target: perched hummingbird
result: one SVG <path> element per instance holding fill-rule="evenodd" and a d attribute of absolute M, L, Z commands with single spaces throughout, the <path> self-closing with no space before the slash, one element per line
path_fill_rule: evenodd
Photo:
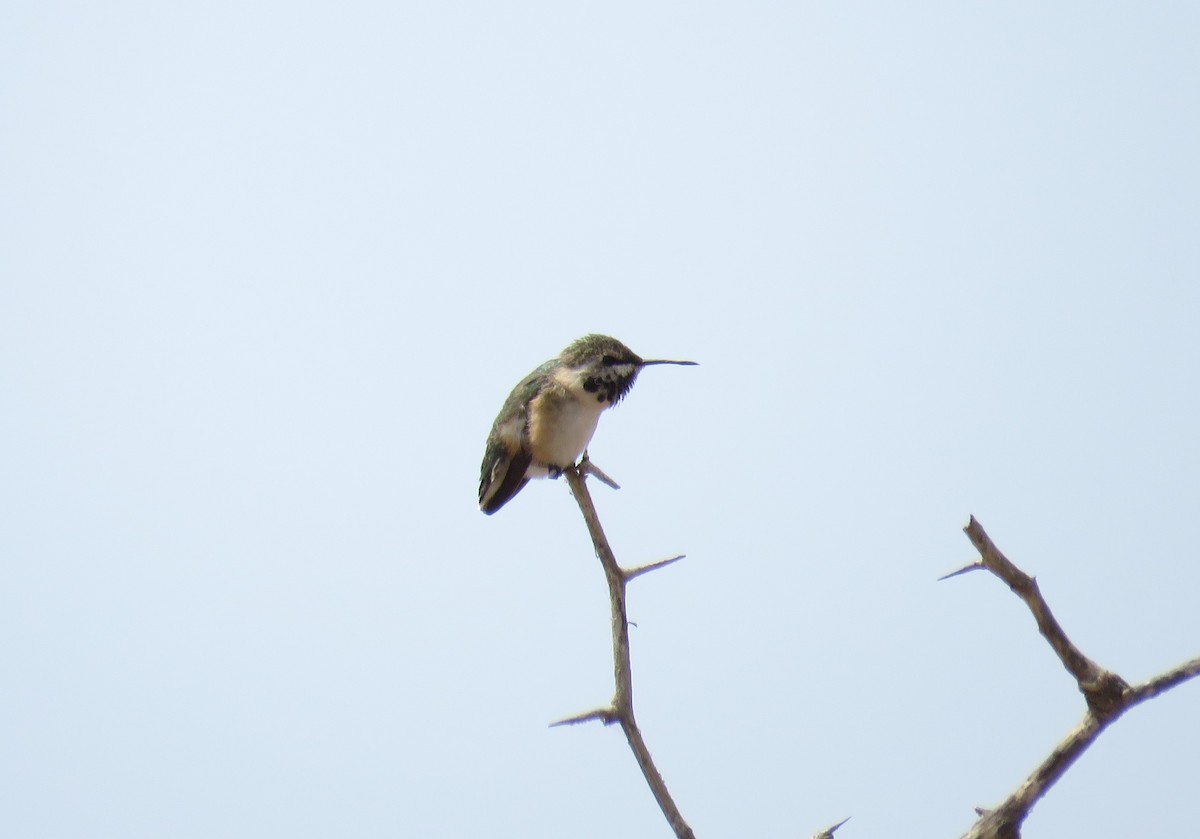
<path fill-rule="evenodd" d="M 488 437 L 481 469 L 479 501 L 481 511 L 492 515 L 519 492 L 532 477 L 558 477 L 585 452 L 603 410 L 616 404 L 630 391 L 641 368 L 661 364 L 696 365 L 690 361 L 644 360 L 614 338 L 592 333 L 571 343 L 559 356 L 540 365 L 513 389 L 495 420 Z"/>

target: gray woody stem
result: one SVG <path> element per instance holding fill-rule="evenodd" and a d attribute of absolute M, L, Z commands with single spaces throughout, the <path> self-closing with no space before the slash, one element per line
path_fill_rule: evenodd
<path fill-rule="evenodd" d="M 554 725 L 575 724 L 591 720 L 599 720 L 607 724 L 619 723 L 640 768 L 664 815 L 678 839 L 694 839 L 694 833 L 679 811 L 654 763 L 634 716 L 632 679 L 626 598 L 626 588 L 628 581 L 642 574 L 674 562 L 683 557 L 677 557 L 626 570 L 619 566 L 601 526 L 583 475 L 579 469 L 572 468 L 563 472 L 585 520 L 597 554 L 603 566 L 610 596 L 615 691 L 611 705 L 558 721 Z M 590 465 L 585 460 L 584 471 Z"/>
<path fill-rule="evenodd" d="M 1100 666 L 1082 653 L 1070 640 L 1053 615 L 1034 579 L 1005 558 L 973 516 L 964 531 L 981 556 L 979 561 L 949 576 L 984 568 L 1003 581 L 1029 608 L 1040 631 L 1077 684 L 1088 705 L 1083 719 L 1052 751 L 1050 755 L 995 809 L 985 811 L 962 839 L 1019 839 L 1021 825 L 1033 807 L 1107 727 L 1129 709 L 1200 674 L 1200 658 L 1195 658 L 1140 685 L 1131 686 L 1118 675 Z"/>

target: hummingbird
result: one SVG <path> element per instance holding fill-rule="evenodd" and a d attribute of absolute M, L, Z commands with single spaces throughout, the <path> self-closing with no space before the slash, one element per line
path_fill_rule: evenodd
<path fill-rule="evenodd" d="M 585 453 L 603 411 L 619 402 L 630 390 L 643 367 L 662 364 L 693 365 L 697 362 L 641 358 L 615 338 L 591 333 L 569 344 L 559 356 L 538 366 L 515 387 L 506 400 L 489 433 L 481 469 L 478 505 L 489 516 L 513 498 L 532 478 L 545 477 L 557 478 Z"/>

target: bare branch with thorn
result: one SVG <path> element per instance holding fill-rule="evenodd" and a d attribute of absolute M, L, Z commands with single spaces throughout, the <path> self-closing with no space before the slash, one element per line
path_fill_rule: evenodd
<path fill-rule="evenodd" d="M 1039 629 L 1068 672 L 1072 675 L 1087 704 L 1083 719 L 1052 751 L 1048 757 L 995 809 L 978 810 L 980 817 L 962 839 L 1019 839 L 1021 826 L 1033 807 L 1107 727 L 1129 709 L 1200 674 L 1200 658 L 1193 659 L 1140 685 L 1131 686 L 1117 674 L 1102 667 L 1083 654 L 1069 638 L 1053 615 L 1035 580 L 1002 555 L 973 515 L 964 531 L 980 554 L 980 561 L 949 575 L 945 579 L 982 567 L 1003 581 L 1029 608 Z"/>
<path fill-rule="evenodd" d="M 996 546 L 973 516 L 964 531 L 979 553 L 979 559 L 941 578 L 946 580 L 974 571 L 987 571 L 1005 583 L 1026 605 L 1040 632 L 1082 693 L 1087 707 L 1081 720 L 1004 801 L 994 808 L 976 808 L 978 819 L 961 839 L 1020 839 L 1022 825 L 1036 804 L 1071 767 L 1105 729 L 1128 710 L 1200 675 L 1200 656 L 1193 659 L 1135 686 L 1088 657 L 1070 640 L 1042 594 L 1035 579 L 1011 562 Z M 629 626 L 626 604 L 626 584 L 640 576 L 681 560 L 681 555 L 626 569 L 619 566 L 602 528 L 585 481 L 590 473 L 616 486 L 585 458 L 579 465 L 564 472 L 584 518 L 607 581 L 610 598 L 615 691 L 610 705 L 560 719 L 551 726 L 566 726 L 595 721 L 620 726 L 652 792 L 677 839 L 694 839 L 693 831 L 681 815 L 653 761 L 634 716 Z M 847 818 L 815 834 L 813 839 L 831 839 Z"/>
<path fill-rule="evenodd" d="M 671 564 L 683 558 L 679 556 L 631 569 L 622 569 L 616 559 L 601 526 L 585 480 L 586 474 L 592 474 L 611 486 L 617 486 L 585 457 L 579 467 L 568 469 L 564 473 L 585 520 L 597 554 L 603 566 L 610 596 L 615 691 L 611 706 L 587 712 L 558 721 L 554 725 L 571 725 L 598 719 L 606 724 L 620 723 L 636 760 L 659 806 L 678 839 L 694 839 L 694 833 L 682 816 L 654 763 L 635 718 L 633 707 L 632 676 L 626 603 L 626 586 L 629 581 L 643 574 Z"/>

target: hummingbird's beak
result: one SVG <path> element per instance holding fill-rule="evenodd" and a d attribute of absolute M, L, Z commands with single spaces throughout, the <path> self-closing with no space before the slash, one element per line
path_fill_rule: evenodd
<path fill-rule="evenodd" d="M 639 366 L 664 365 L 698 366 L 697 362 L 691 361 L 669 360 L 654 359 L 652 360 L 643 360 Z"/>

